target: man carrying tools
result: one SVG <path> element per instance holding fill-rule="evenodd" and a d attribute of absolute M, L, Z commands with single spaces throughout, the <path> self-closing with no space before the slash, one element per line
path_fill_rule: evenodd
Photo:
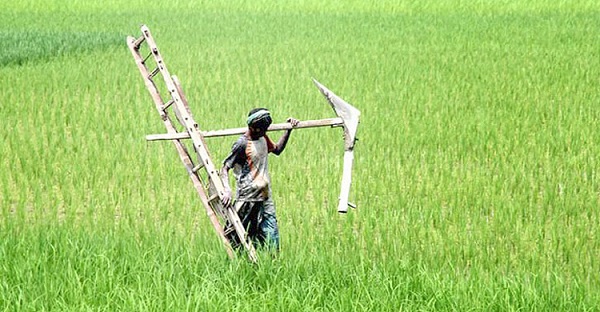
<path fill-rule="evenodd" d="M 279 236 L 274 203 L 271 193 L 270 179 L 268 171 L 268 153 L 281 154 L 285 148 L 291 133 L 292 129 L 287 129 L 276 144 L 265 134 L 272 122 L 269 110 L 262 108 L 255 108 L 249 112 L 247 120 L 248 130 L 234 143 L 230 154 L 223 162 L 223 166 L 220 171 L 220 176 L 225 188 L 225 194 L 222 199 L 225 206 L 232 205 L 232 193 L 229 184 L 229 170 L 233 168 L 236 181 L 236 193 L 235 208 L 250 239 L 256 244 L 279 251 Z M 232 232 L 228 238 L 235 249 L 240 245 L 239 238 Z M 293 118 L 288 118 L 287 122 L 291 124 L 292 128 L 297 126 L 299 121 Z"/>
<path fill-rule="evenodd" d="M 269 152 L 282 153 L 292 129 L 323 127 L 342 127 L 344 136 L 344 158 L 338 212 L 346 213 L 349 207 L 357 207 L 348 201 L 350 192 L 353 155 L 360 115 L 360 111 L 332 92 L 313 78 L 314 83 L 331 106 L 337 117 L 299 122 L 290 118 L 288 122 L 268 125 L 271 121 L 267 110 L 261 109 L 252 112 L 248 119 L 248 127 L 207 131 L 202 131 L 194 120 L 178 79 L 169 72 L 154 39 L 146 25 L 140 27 L 142 37 L 127 36 L 127 44 L 158 112 L 168 133 L 147 135 L 147 141 L 164 140 L 172 140 L 183 164 L 205 208 L 210 221 L 231 258 L 236 257 L 230 247 L 239 243 L 247 252 L 250 261 L 257 262 L 255 247 L 246 238 L 250 238 L 259 243 L 268 242 L 278 249 L 279 245 L 274 205 L 271 198 L 268 175 L 266 175 L 266 156 Z M 204 138 L 245 134 L 234 146 L 221 171 L 216 170 L 205 143 Z M 232 167 L 236 173 L 238 188 L 236 205 L 232 207 L 232 197 L 228 182 L 228 172 Z M 269 131 L 287 131 L 278 143 L 274 144 L 264 133 L 268 126 Z M 198 159 L 194 160 L 181 140 L 191 139 Z M 185 131 L 178 131 L 174 119 L 170 118 L 172 112 Z M 164 84 L 160 91 L 155 80 L 162 77 Z M 240 219 L 240 215 L 247 216 L 245 226 Z M 223 220 L 229 225 L 223 229 Z M 149 52 L 146 56 L 142 55 L 142 51 Z M 251 230 L 250 236 L 247 229 Z"/>

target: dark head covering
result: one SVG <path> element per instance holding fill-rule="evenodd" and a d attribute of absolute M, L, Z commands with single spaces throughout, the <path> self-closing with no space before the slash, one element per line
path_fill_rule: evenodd
<path fill-rule="evenodd" d="M 257 108 L 252 110 L 251 110 L 248 116 L 247 121 L 248 126 L 255 127 L 253 128 L 267 129 L 270 125 L 272 123 L 272 119 L 268 110 L 264 108 Z"/>

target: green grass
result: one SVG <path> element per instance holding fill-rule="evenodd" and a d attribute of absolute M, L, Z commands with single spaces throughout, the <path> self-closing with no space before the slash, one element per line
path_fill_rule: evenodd
<path fill-rule="evenodd" d="M 440 1 L 363 3 L 359 1 L 242 2 L 216 1 L 152 4 L 135 0 L 91 4 L 86 1 L 21 1 L 0 4 L 0 114 L 3 118 L 0 149 L 0 311 L 80 310 L 133 311 L 209 310 L 276 311 L 524 310 L 573 311 L 597 310 L 600 285 L 595 273 L 600 271 L 598 148 L 600 53 L 598 22 L 600 6 L 593 1 L 498 1 L 488 2 Z M 270 108 L 279 122 L 291 115 L 303 120 L 333 117 L 330 109 L 309 78 L 314 77 L 362 111 L 355 157 L 351 198 L 359 207 L 342 216 L 335 212 L 341 174 L 342 142 L 340 129 L 295 130 L 285 153 L 270 160 L 282 240 L 282 253 L 275 261 L 263 253 L 258 267 L 241 260 L 229 261 L 170 142 L 145 142 L 144 135 L 165 132 L 124 40 L 127 35 L 139 36 L 139 24 L 149 25 L 171 73 L 179 76 L 197 122 L 206 130 L 242 126 L 246 112 L 257 105 Z M 226 156 L 234 138 L 213 138 L 207 142 L 216 165 Z"/>

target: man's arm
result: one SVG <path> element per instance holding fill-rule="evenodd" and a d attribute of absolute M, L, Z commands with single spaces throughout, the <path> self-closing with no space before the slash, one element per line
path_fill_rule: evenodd
<path fill-rule="evenodd" d="M 220 177 L 224 187 L 224 194 L 222 200 L 222 201 L 225 206 L 225 207 L 229 207 L 232 203 L 232 194 L 231 189 L 229 183 L 229 170 L 232 169 L 225 164 L 224 164 L 220 171 Z"/>
<path fill-rule="evenodd" d="M 282 153 L 286 146 L 288 141 L 291 134 L 292 129 L 288 129 L 284 133 L 280 138 L 278 142 L 271 151 L 273 153 L 276 155 L 280 155 Z M 297 119 L 289 117 L 286 121 L 292 125 L 292 127 L 296 127 L 297 126 L 299 122 Z"/>
<path fill-rule="evenodd" d="M 219 174 L 224 187 L 224 195 L 222 199 L 223 204 L 227 207 L 232 204 L 232 192 L 229 183 L 229 170 L 234 167 L 236 163 L 240 163 L 244 159 L 245 155 L 245 151 L 247 142 L 245 137 L 242 136 L 233 144 L 231 152 L 227 158 L 223 162 L 223 166 L 220 170 Z"/>

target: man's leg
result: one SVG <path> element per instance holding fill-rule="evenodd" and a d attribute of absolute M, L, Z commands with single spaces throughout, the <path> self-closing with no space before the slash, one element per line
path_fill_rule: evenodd
<path fill-rule="evenodd" d="M 260 207 L 259 202 L 247 202 L 243 207 L 244 210 L 239 210 L 238 213 L 242 222 L 243 227 L 245 228 L 249 239 L 254 240 L 259 233 L 259 229 Z"/>
<path fill-rule="evenodd" d="M 267 246 L 267 247 L 276 251 L 279 251 L 280 246 L 279 239 L 279 234 L 277 221 L 275 213 L 275 207 L 274 203 L 271 198 L 263 202 L 262 217 L 260 223 L 258 227 L 259 235 L 259 240 L 262 244 Z"/>
<path fill-rule="evenodd" d="M 258 233 L 258 228 L 259 206 L 254 202 L 236 201 L 235 205 L 235 209 L 237 212 L 243 227 L 246 231 L 249 239 L 254 240 Z M 235 231 L 231 231 L 227 236 L 233 248 L 237 250 L 241 247 L 241 242 Z M 225 227 L 225 231 L 234 226 L 228 222 Z"/>

